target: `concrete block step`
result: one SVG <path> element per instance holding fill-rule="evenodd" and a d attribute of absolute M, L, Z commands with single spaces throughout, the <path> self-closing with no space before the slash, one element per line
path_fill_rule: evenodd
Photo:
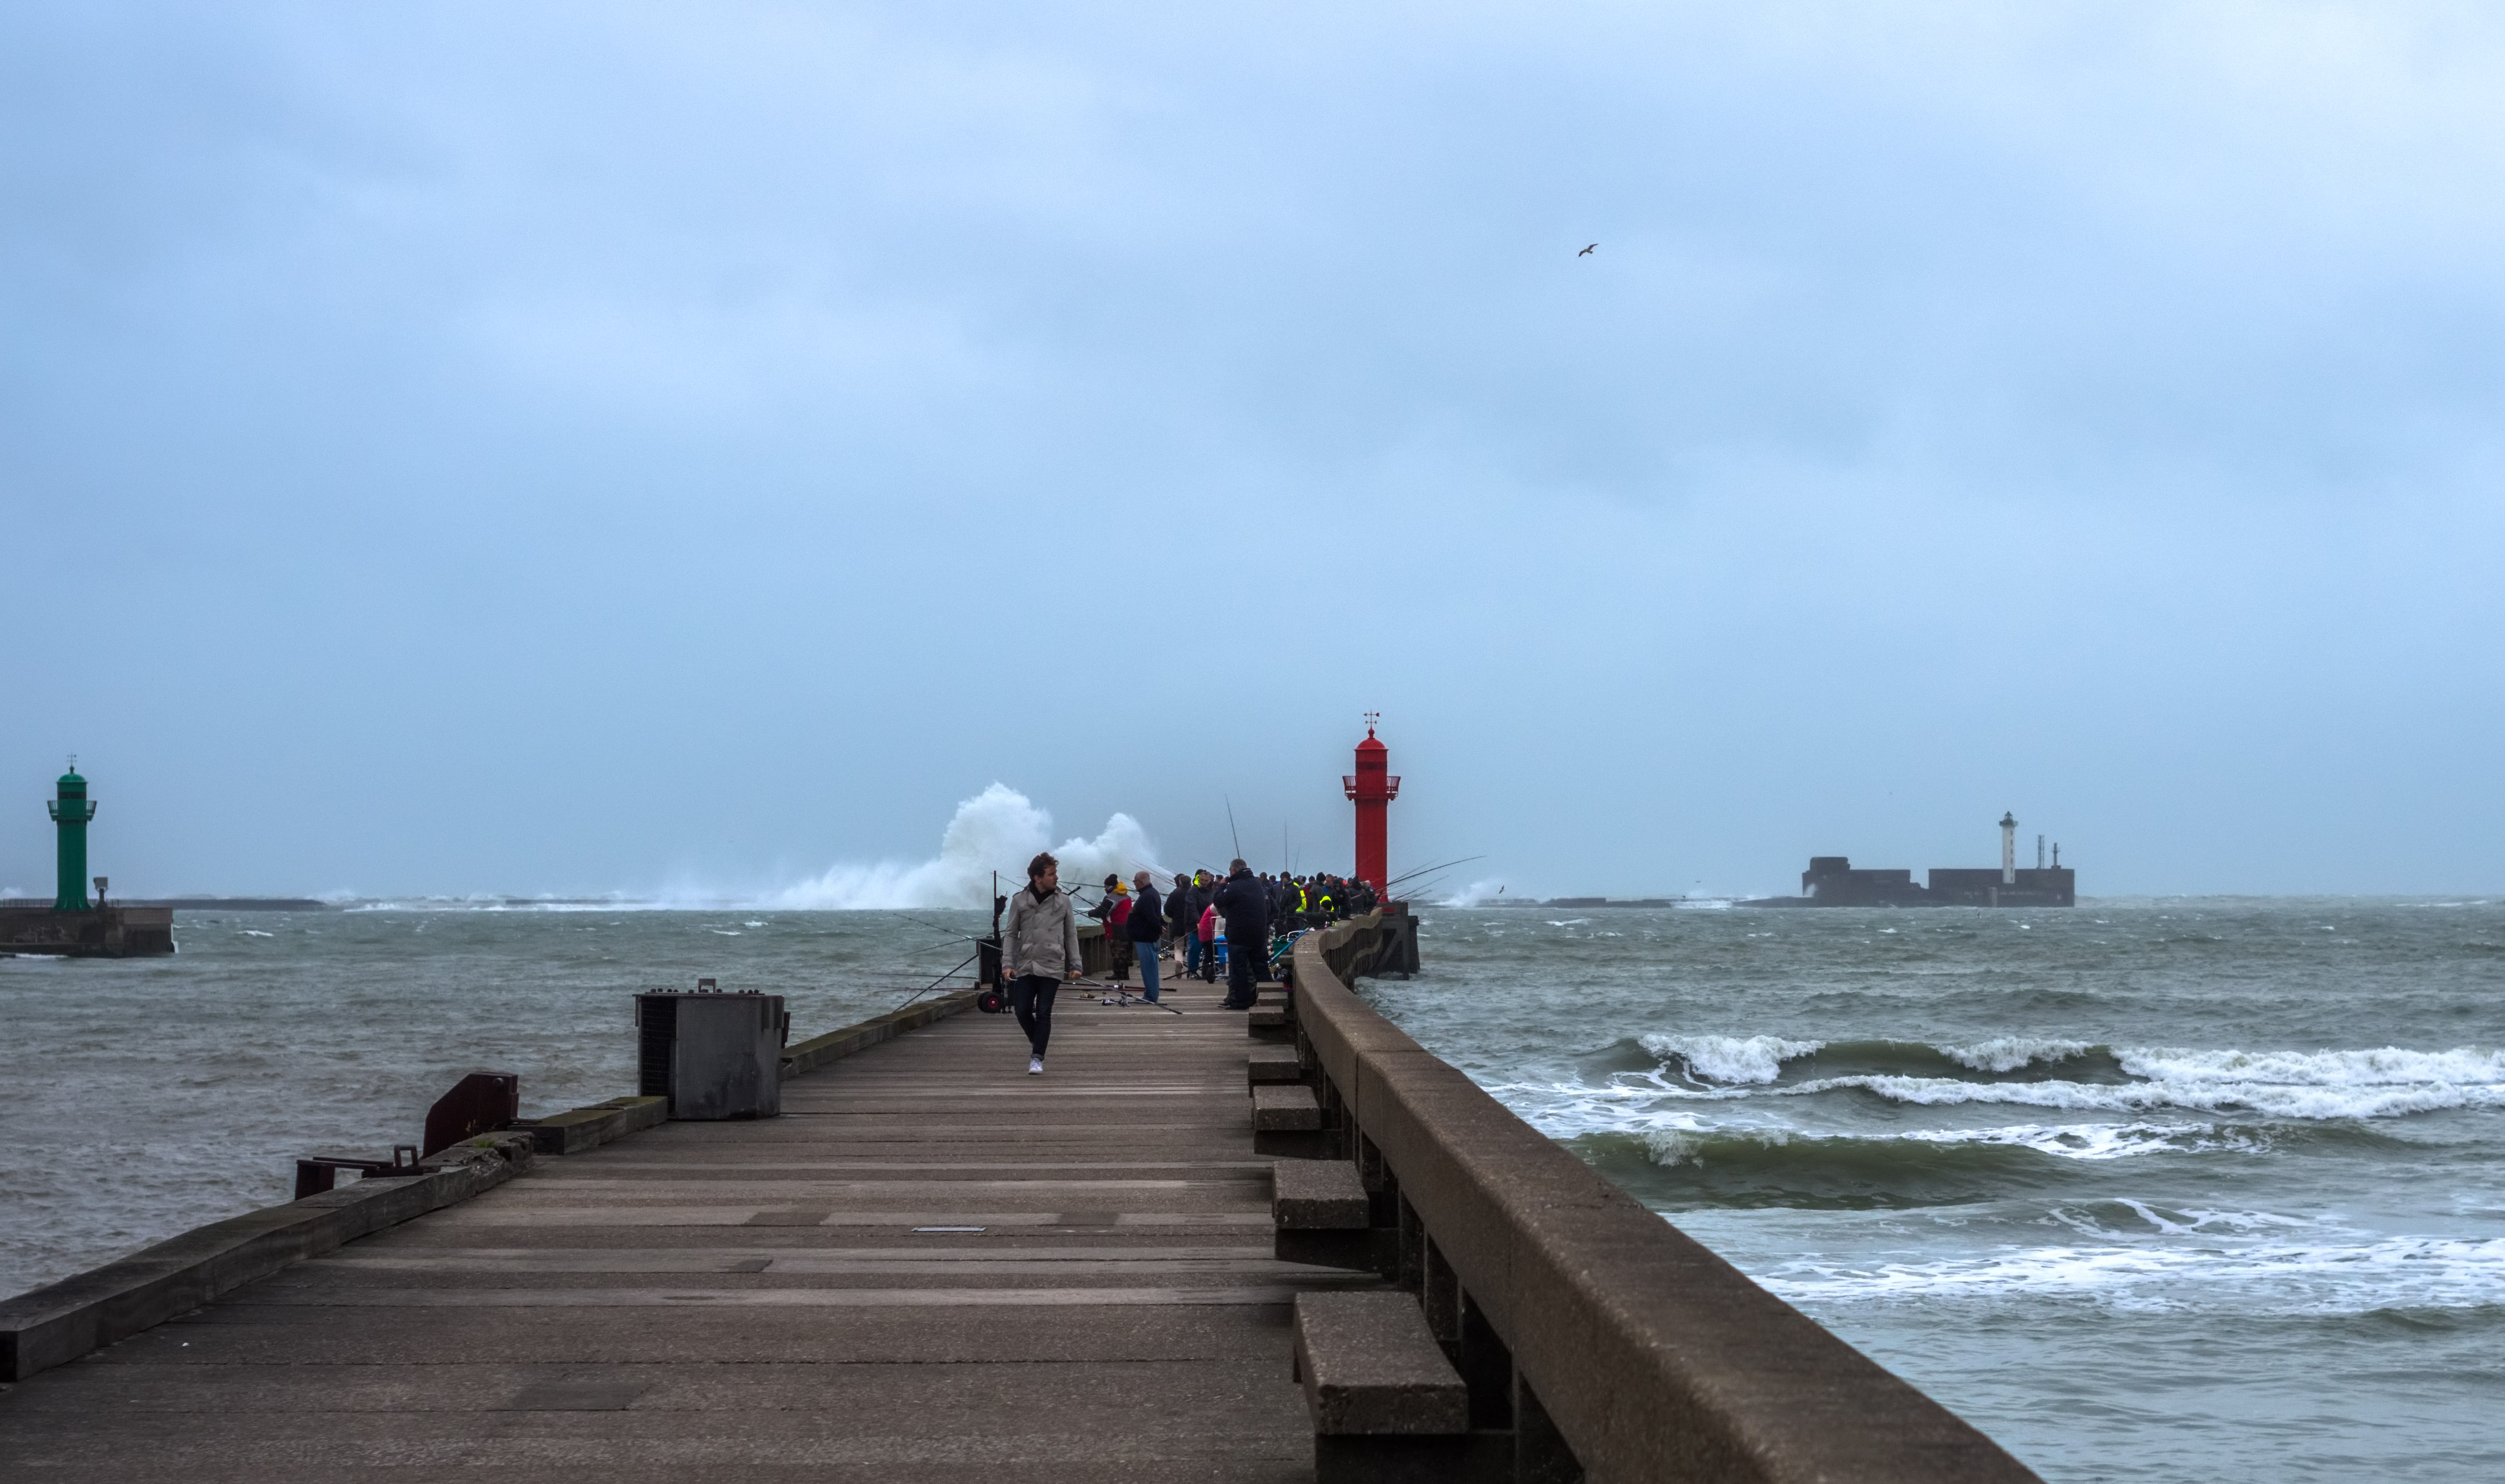
<path fill-rule="evenodd" d="M 1267 1043 L 1253 1047 L 1249 1056 L 1247 1070 L 1248 1089 L 1266 1083 L 1289 1083 L 1301 1081 L 1304 1074 L 1300 1059 L 1293 1045 Z"/>
<path fill-rule="evenodd" d="M 1404 1291 L 1377 1292 L 1302 1293 L 1296 1296 L 1292 1348 L 1294 1376 L 1303 1387 L 1314 1431 L 1319 1437 L 1460 1437 L 1469 1432 L 1467 1389 L 1432 1335 L 1418 1301 Z"/>
<path fill-rule="evenodd" d="M 1370 1202 L 1355 1164 L 1347 1160 L 1318 1159 L 1282 1159 L 1273 1162 L 1273 1223 L 1281 1228 L 1341 1230 L 1368 1228 L 1370 1221 Z"/>
<path fill-rule="evenodd" d="M 1302 1084 L 1269 1084 L 1253 1088 L 1252 1123 L 1254 1131 L 1319 1131 L 1322 1127 L 1322 1112 L 1313 1088 Z"/>

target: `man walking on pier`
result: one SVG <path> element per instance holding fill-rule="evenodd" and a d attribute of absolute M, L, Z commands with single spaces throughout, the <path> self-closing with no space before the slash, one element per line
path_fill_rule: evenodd
<path fill-rule="evenodd" d="M 1029 888 L 1013 895 L 1003 930 L 1003 953 L 1014 1016 L 1031 1042 L 1030 1075 L 1041 1075 L 1050 1035 L 1052 1007 L 1061 981 L 1078 978 L 1082 966 L 1075 917 L 1068 899 L 1059 891 L 1056 859 L 1041 852 L 1029 865 Z"/>
<path fill-rule="evenodd" d="M 1269 936 L 1269 896 L 1262 883 L 1252 875 L 1243 859 L 1231 861 L 1229 878 L 1217 894 L 1213 902 L 1225 921 L 1228 943 L 1228 994 L 1221 1007 L 1228 1009 L 1251 1009 L 1255 1003 L 1258 979 L 1267 963 Z"/>

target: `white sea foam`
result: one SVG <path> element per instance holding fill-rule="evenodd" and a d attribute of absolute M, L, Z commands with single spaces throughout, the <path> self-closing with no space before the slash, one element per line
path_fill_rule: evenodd
<path fill-rule="evenodd" d="M 1992 1104 L 2124 1113 L 2169 1108 L 2212 1112 L 2245 1110 L 2290 1118 L 2383 1117 L 2447 1109 L 2505 1107 L 2505 1052 L 2473 1047 L 2429 1052 L 2388 1047 L 2369 1050 L 2262 1051 L 2118 1047 L 2114 1054 L 2123 1070 L 2140 1080 L 2111 1084 L 2055 1079 L 1977 1082 L 1958 1078 L 1870 1074 L 1822 1078 L 1769 1091 L 1791 1097 L 1856 1088 L 1901 1103 L 1924 1105 Z M 1728 1097 L 1778 1080 L 1782 1063 L 1822 1049 L 1826 1042 L 1771 1037 L 1650 1035 L 1639 1042 L 1649 1053 L 1684 1064 L 1692 1078 L 1724 1086 L 1699 1091 L 1652 1075 L 1637 1084 L 1613 1083 L 1608 1097 Z M 1934 1046 L 1943 1056 L 1976 1071 L 2000 1074 L 2077 1057 L 2092 1048 L 2089 1042 L 2048 1038 L 2004 1037 L 1979 1042 Z M 1597 1090 L 1562 1085 L 1545 1090 L 1574 1099 Z"/>
<path fill-rule="evenodd" d="M 2205 1213 L 2193 1221 L 2165 1220 L 2150 1239 L 2004 1250 L 1981 1255 L 1925 1262 L 1838 1263 L 1810 1255 L 1753 1274 L 1778 1294 L 1798 1303 L 1830 1304 L 1956 1298 L 2075 1298 L 2120 1312 L 2220 1311 L 2326 1315 L 2406 1308 L 2472 1308 L 2505 1304 L 2505 1241 L 2324 1232 L 2321 1240 L 2241 1240 L 2245 1231 L 2313 1225 L 2286 1219 L 2236 1220 L 2233 1214 Z"/>
<path fill-rule="evenodd" d="M 1860 1091 L 1902 1105 L 1921 1107 L 2006 1106 L 2129 1116 L 2181 1113 L 2307 1121 L 2399 1117 L 2445 1111 L 2505 1108 L 2505 1054 L 2473 1046 L 2426 1052 L 2401 1049 L 2262 1052 L 2163 1048 L 2118 1049 L 2116 1059 L 2136 1080 L 2110 1082 L 2050 1078 L 1981 1081 L 1957 1077 L 1868 1074 L 1832 1076 L 1777 1086 L 1783 1063 L 1821 1050 L 1824 1043 L 1773 1037 L 1652 1035 L 1640 1043 L 1666 1065 L 1595 1084 L 1576 1081 L 1499 1084 L 1490 1090 L 1552 1137 L 1689 1129 L 1701 1106 L 1742 1102 L 1782 1116 L 1767 1099 L 1788 1100 Z M 1994 1075 L 2065 1059 L 2090 1049 L 2087 1042 L 2048 1039 L 2003 1038 L 1935 1048 L 1961 1064 Z M 2093 1158 L 2100 1146 L 2055 1133 L 2042 1148 Z M 1940 1137 L 1979 1137 L 1959 1130 Z M 1929 1137 L 1896 1129 L 1892 1136 Z"/>
<path fill-rule="evenodd" d="M 2256 1051 L 2168 1048 L 2116 1048 L 2116 1058 L 2126 1072 L 2157 1081 L 2257 1083 L 2339 1087 L 2420 1084 L 2505 1084 L 2505 1051 L 2462 1047 L 2435 1053 L 2388 1047 L 2369 1050 Z"/>
<path fill-rule="evenodd" d="M 1648 1154 L 1653 1163 L 1667 1168 L 1692 1163 L 1702 1167 L 1710 1136 L 1700 1131 L 1680 1128 L 1655 1130 L 1645 1135 L 1644 1141 Z M 1770 1148 L 1781 1147 L 1790 1142 L 1790 1134 L 1781 1130 L 1753 1130 L 1736 1135 Z"/>
<path fill-rule="evenodd" d="M 989 902 L 995 870 L 1006 880 L 1021 882 L 1027 861 L 1049 845 L 1050 816 L 1018 792 L 996 782 L 978 795 L 961 802 L 943 835 L 937 858 L 924 862 L 836 866 L 822 874 L 767 895 L 758 905 L 794 910 L 983 907 Z M 1129 874 L 1141 868 L 1156 868 L 1156 851 L 1139 823 L 1127 814 L 1115 813 L 1094 838 L 1074 837 L 1053 848 L 1065 884 L 1092 882 L 1109 873 Z"/>
<path fill-rule="evenodd" d="M 2385 1117 L 2453 1109 L 2505 1107 L 2505 1085 L 2430 1084 L 2390 1086 L 2346 1087 L 2213 1080 L 2104 1084 L 2057 1080 L 1976 1083 L 1955 1078 L 1878 1076 L 1852 1076 L 1812 1080 L 1776 1090 L 1782 1095 L 1809 1095 L 1844 1089 L 1862 1089 L 1896 1102 L 1921 1105 L 2001 1104 L 2078 1111 L 2134 1113 L 2164 1109 L 2220 1112 L 2251 1111 L 2276 1117 L 2309 1120 Z"/>
<path fill-rule="evenodd" d="M 1642 1048 L 1659 1057 L 1679 1059 L 1698 1079 L 1729 1084 L 1771 1083 L 1780 1076 L 1782 1062 L 1817 1052 L 1825 1042 L 1788 1040 L 1777 1037 L 1677 1036 L 1651 1034 L 1640 1038 Z"/>
<path fill-rule="evenodd" d="M 1443 906 L 1464 908 L 1482 905 L 1498 900 L 1506 887 L 1504 882 L 1492 878 L 1473 882 L 1456 892 L 1438 904 Z"/>
<path fill-rule="evenodd" d="M 2199 1152 L 2225 1149 L 2257 1150 L 2267 1146 L 2251 1131 L 2206 1124 L 2135 1122 L 2123 1124 L 2098 1123 L 2029 1124 L 1982 1129 L 1916 1130 L 1892 1136 L 1918 1142 L 1941 1144 L 1980 1144 L 2014 1146 L 2064 1158 L 2094 1161 L 2162 1153 Z"/>
<path fill-rule="evenodd" d="M 1969 1044 L 1937 1044 L 1933 1048 L 1950 1059 L 1974 1070 L 1997 1074 L 2011 1072 L 2038 1062 L 2053 1063 L 2076 1057 L 2091 1049 L 2091 1042 L 2068 1040 L 2008 1036 Z"/>
<path fill-rule="evenodd" d="M 1882 1133 L 1843 1132 L 1817 1133 L 1767 1127 L 1710 1127 L 1683 1113 L 1671 1126 L 1650 1128 L 1641 1135 L 1652 1161 L 1669 1168 L 1690 1163 L 1702 1166 L 1713 1142 L 1738 1141 L 1771 1148 L 1799 1145 L 1873 1145 L 1899 1142 L 1946 1146 L 1970 1145 L 2016 1147 L 2065 1159 L 2102 1161 L 2142 1155 L 2264 1148 L 2261 1141 L 2246 1132 L 2199 1124 L 2166 1123 L 2106 1123 L 2027 1124 L 1990 1128 L 1921 1130 Z"/>

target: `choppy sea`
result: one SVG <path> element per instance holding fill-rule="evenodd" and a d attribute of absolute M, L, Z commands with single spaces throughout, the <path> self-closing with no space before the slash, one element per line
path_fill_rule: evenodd
<path fill-rule="evenodd" d="M 2097 901 L 2068 911 L 1443 908 L 1423 914 L 1423 975 L 1360 986 L 1386 1013 L 1607 1176 L 1865 1351 L 1975 1422 L 2053 1480 L 2496 1480 L 2505 1464 L 2505 901 L 2200 899 Z M 563 910 L 391 909 L 182 915 L 177 958 L 115 962 L 0 958 L 0 1294 L 54 1279 L 199 1222 L 285 1198 L 297 1153 L 413 1141 L 426 1102 L 470 1069 L 516 1071 L 531 1113 L 632 1091 L 630 993 L 697 977 L 791 996 L 795 1037 L 889 1009 L 958 960 L 975 913 L 644 911 L 598 905 Z"/>

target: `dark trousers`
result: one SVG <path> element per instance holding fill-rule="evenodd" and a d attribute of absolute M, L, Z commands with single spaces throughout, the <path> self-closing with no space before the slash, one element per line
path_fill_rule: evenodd
<path fill-rule="evenodd" d="M 1225 1004 L 1230 1007 L 1249 1007 L 1256 1001 L 1256 985 L 1264 965 L 1267 933 L 1263 931 L 1245 935 L 1240 938 L 1230 931 L 1228 954 L 1228 976 L 1229 990 Z"/>
<path fill-rule="evenodd" d="M 1052 1009 L 1061 982 L 1058 978 L 1037 975 L 1025 975 L 1013 980 L 1010 990 L 1010 1001 L 1015 1019 L 1028 1038 L 1034 1054 L 1039 1057 L 1044 1055 L 1050 1035 Z"/>

